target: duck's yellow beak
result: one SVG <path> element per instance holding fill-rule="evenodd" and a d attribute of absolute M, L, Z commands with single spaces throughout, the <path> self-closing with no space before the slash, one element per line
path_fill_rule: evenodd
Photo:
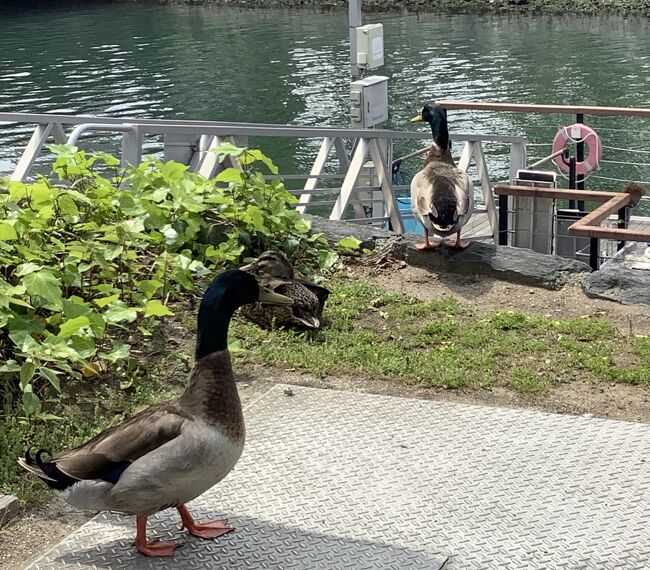
<path fill-rule="evenodd" d="M 294 301 L 290 298 L 273 292 L 267 289 L 261 285 L 259 285 L 259 302 L 272 304 L 279 305 L 292 305 Z"/>
<path fill-rule="evenodd" d="M 418 114 L 410 120 L 411 123 L 424 121 L 424 120 L 421 114 Z"/>

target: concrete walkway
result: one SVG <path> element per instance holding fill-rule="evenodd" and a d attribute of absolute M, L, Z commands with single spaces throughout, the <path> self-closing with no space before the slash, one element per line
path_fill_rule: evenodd
<path fill-rule="evenodd" d="M 285 395 L 286 386 L 276 386 L 247 410 L 248 440 L 246 450 L 234 473 L 190 506 L 199 517 L 227 516 L 237 531 L 215 541 L 200 541 L 180 532 L 177 512 L 168 510 L 152 518 L 150 536 L 187 542 L 170 562 L 145 558 L 133 552 L 134 518 L 105 514 L 97 516 L 33 564 L 31 569 L 121 568 L 305 569 L 479 570 L 608 569 L 643 570 L 650 568 L 650 426 L 646 425 L 544 413 L 292 387 L 293 396 Z"/>

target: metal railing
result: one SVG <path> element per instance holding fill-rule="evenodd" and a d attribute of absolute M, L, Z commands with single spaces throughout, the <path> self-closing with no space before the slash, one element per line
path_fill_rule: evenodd
<path fill-rule="evenodd" d="M 162 158 L 180 162 L 206 177 L 213 177 L 222 166 L 212 149 L 227 141 L 242 146 L 248 146 L 251 137 L 309 140 L 319 146 L 309 172 L 283 173 L 282 177 L 289 181 L 304 181 L 301 188 L 292 190 L 300 198 L 296 206 L 301 213 L 311 209 L 328 209 L 330 219 L 383 226 L 387 224 L 396 232 L 404 231 L 403 220 L 411 218 L 410 213 L 402 214 L 395 198 L 402 192 L 408 192 L 408 184 L 393 184 L 391 174 L 395 144 L 416 146 L 421 141 L 430 141 L 431 135 L 426 132 L 404 132 L 376 129 L 335 128 L 205 121 L 136 119 L 72 115 L 0 113 L 0 123 L 36 124 L 35 128 L 11 176 L 12 180 L 24 180 L 33 174 L 36 162 L 43 154 L 48 141 L 74 144 L 83 147 L 85 138 L 89 133 L 105 132 L 111 136 L 117 133 L 121 136 L 120 158 L 123 165 L 136 164 L 141 161 L 144 141 L 149 137 L 163 137 Z M 513 136 L 456 134 L 450 139 L 464 143 L 458 161 L 459 167 L 466 170 L 475 165 L 474 176 L 483 194 L 483 207 L 489 216 L 493 237 L 497 236 L 498 228 L 495 205 L 484 147 L 485 143 L 504 145 L 507 151 L 500 154 L 506 162 L 510 180 L 526 161 L 525 138 Z"/>

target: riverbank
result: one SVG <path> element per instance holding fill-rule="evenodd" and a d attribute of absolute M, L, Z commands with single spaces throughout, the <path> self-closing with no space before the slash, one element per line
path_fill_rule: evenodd
<path fill-rule="evenodd" d="M 367 12 L 464 13 L 478 13 L 559 14 L 612 15 L 624 16 L 639 15 L 650 17 L 650 4 L 645 0 L 398 0 L 363 0 L 363 10 Z M 327 0 L 323 1 L 303 0 L 159 0 L 167 4 L 208 4 L 252 8 L 309 7 L 323 11 L 342 10 L 348 6 L 347 0 Z"/>

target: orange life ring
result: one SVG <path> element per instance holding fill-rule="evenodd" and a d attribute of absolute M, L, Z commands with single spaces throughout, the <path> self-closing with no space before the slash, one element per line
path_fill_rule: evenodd
<path fill-rule="evenodd" d="M 599 167 L 599 163 L 602 156 L 602 144 L 600 138 L 596 132 L 585 124 L 577 123 L 560 129 L 555 136 L 553 143 L 552 152 L 556 153 L 564 149 L 569 142 L 577 143 L 582 141 L 585 146 L 584 160 L 576 162 L 576 175 L 584 175 Z M 564 162 L 561 155 L 553 157 L 554 163 L 565 173 L 569 173 L 569 165 Z"/>

